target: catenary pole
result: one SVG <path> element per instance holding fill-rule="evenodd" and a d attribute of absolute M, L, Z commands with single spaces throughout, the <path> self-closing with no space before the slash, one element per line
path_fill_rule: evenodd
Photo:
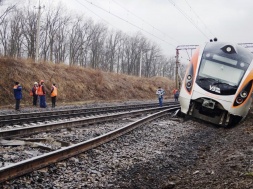
<path fill-rule="evenodd" d="M 140 56 L 140 64 L 139 68 L 140 66 L 139 71 L 139 77 L 141 77 L 141 73 L 142 65 L 142 51 L 141 49 Z"/>
<path fill-rule="evenodd" d="M 176 89 L 179 89 L 180 88 L 179 75 L 178 71 L 179 65 L 179 50 L 192 50 L 197 48 L 199 46 L 197 45 L 179 45 L 178 47 L 177 45 L 176 52 L 176 63 L 175 78 L 175 85 Z M 188 53 L 187 53 L 190 60 L 191 56 L 190 58 Z"/>
<path fill-rule="evenodd" d="M 179 51 L 180 50 L 176 49 L 176 65 L 175 78 L 175 88 L 178 89 L 178 71 L 179 57 Z"/>
<path fill-rule="evenodd" d="M 40 0 L 39 3 L 38 11 L 37 20 L 37 25 L 36 32 L 37 30 L 36 35 L 36 51 L 35 62 L 38 63 L 39 59 L 39 52 L 40 36 L 40 22 L 41 12 L 41 8 L 42 8 L 40 4 Z"/>

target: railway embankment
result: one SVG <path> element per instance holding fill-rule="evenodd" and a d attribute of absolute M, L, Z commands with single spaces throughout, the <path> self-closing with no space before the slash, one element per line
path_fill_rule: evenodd
<path fill-rule="evenodd" d="M 47 96 L 46 94 L 46 99 L 50 104 L 50 97 L 49 93 L 51 88 L 52 83 L 55 83 L 58 88 L 57 104 L 65 105 L 72 104 L 78 104 L 99 102 L 118 101 L 118 102 L 132 99 L 141 100 L 145 100 L 156 99 L 155 91 L 159 85 L 164 88 L 168 95 L 170 95 L 173 88 L 173 82 L 167 78 L 163 77 L 154 77 L 150 78 L 131 76 L 121 74 L 105 72 L 98 70 L 74 66 L 70 66 L 63 64 L 56 64 L 43 62 L 39 63 L 35 63 L 29 60 L 19 60 L 8 58 L 0 58 L 0 108 L 13 108 L 15 104 L 13 94 L 13 86 L 15 81 L 19 81 L 23 88 L 23 98 L 21 101 L 21 107 L 28 107 L 32 105 L 32 99 L 29 95 L 29 92 L 35 81 L 39 83 L 40 79 L 45 81 Z"/>

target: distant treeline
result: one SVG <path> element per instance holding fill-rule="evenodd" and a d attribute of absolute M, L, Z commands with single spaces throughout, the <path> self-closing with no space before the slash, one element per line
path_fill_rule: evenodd
<path fill-rule="evenodd" d="M 106 71 L 139 76 L 141 67 L 141 75 L 146 77 L 159 76 L 164 76 L 173 79 L 175 71 L 175 57 L 166 57 L 162 52 L 158 45 L 150 41 L 140 33 L 129 36 L 121 31 L 109 30 L 107 26 L 101 23 L 94 23 L 91 19 L 81 16 L 68 14 L 66 10 L 60 6 L 57 7 L 43 8 L 40 20 L 40 25 L 39 62 L 47 61 L 55 63 L 65 63 L 69 65 L 76 65 Z M 36 56 L 36 39 L 38 19 L 38 11 L 32 6 L 27 6 L 23 8 L 12 6 L 7 9 L 0 17 L 0 55 L 15 58 L 27 58 L 35 60 Z M 185 69 L 183 65 L 180 71 L 184 73 Z"/>

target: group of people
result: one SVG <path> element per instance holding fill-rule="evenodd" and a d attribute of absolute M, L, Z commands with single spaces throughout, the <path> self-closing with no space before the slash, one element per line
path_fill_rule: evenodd
<path fill-rule="evenodd" d="M 156 92 L 156 94 L 158 98 L 159 102 L 159 106 L 162 107 L 163 105 L 163 97 L 165 93 L 164 89 L 163 89 L 160 87 L 159 86 Z M 179 95 L 179 90 L 178 89 L 174 89 L 173 92 L 174 97 L 175 101 L 178 101 Z"/>
<path fill-rule="evenodd" d="M 45 108 L 47 107 L 46 100 L 46 91 L 44 83 L 44 80 L 42 80 L 38 83 L 39 82 L 34 82 L 34 86 L 32 88 L 29 95 L 33 97 L 33 106 L 37 106 L 38 99 L 41 108 Z M 22 87 L 19 82 L 15 82 L 15 84 L 13 88 L 14 92 L 14 95 L 16 102 L 15 110 L 19 111 L 20 109 L 20 102 L 22 98 Z M 56 99 L 58 92 L 55 83 L 52 84 L 52 85 L 50 94 L 52 103 L 52 108 L 54 108 L 56 104 Z"/>
<path fill-rule="evenodd" d="M 32 88 L 29 95 L 33 97 L 33 106 L 37 106 L 38 98 L 39 100 L 40 106 L 41 108 L 45 108 L 47 107 L 46 100 L 46 92 L 44 83 L 44 79 L 39 82 L 40 83 L 34 82 L 34 86 Z M 13 88 L 14 92 L 14 96 L 16 101 L 16 105 L 15 108 L 18 112 L 20 109 L 20 101 L 22 98 L 22 87 L 19 82 L 15 82 L 15 84 Z M 50 96 L 51 96 L 52 108 L 54 108 L 56 104 L 56 99 L 58 92 L 55 83 L 53 83 L 52 86 Z M 164 89 L 163 89 L 160 87 L 157 88 L 156 94 L 158 98 L 159 102 L 159 106 L 162 107 L 163 105 L 163 97 L 165 93 Z M 174 97 L 175 101 L 178 101 L 179 93 L 178 89 L 174 89 L 173 92 Z"/>

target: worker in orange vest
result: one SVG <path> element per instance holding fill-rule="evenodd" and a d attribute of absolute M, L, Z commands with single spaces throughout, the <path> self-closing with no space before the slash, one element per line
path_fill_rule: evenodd
<path fill-rule="evenodd" d="M 52 85 L 51 92 L 51 94 L 52 108 L 55 108 L 57 93 L 58 93 L 57 88 L 54 82 Z"/>
<path fill-rule="evenodd" d="M 47 104 L 46 106 L 46 96 L 45 98 L 46 92 L 44 84 L 44 80 L 41 80 L 38 86 L 37 93 L 39 97 L 40 103 L 40 107 L 42 108 L 46 108 Z"/>
<path fill-rule="evenodd" d="M 178 89 L 174 89 L 173 92 L 175 101 L 178 101 L 179 94 L 179 90 Z"/>

